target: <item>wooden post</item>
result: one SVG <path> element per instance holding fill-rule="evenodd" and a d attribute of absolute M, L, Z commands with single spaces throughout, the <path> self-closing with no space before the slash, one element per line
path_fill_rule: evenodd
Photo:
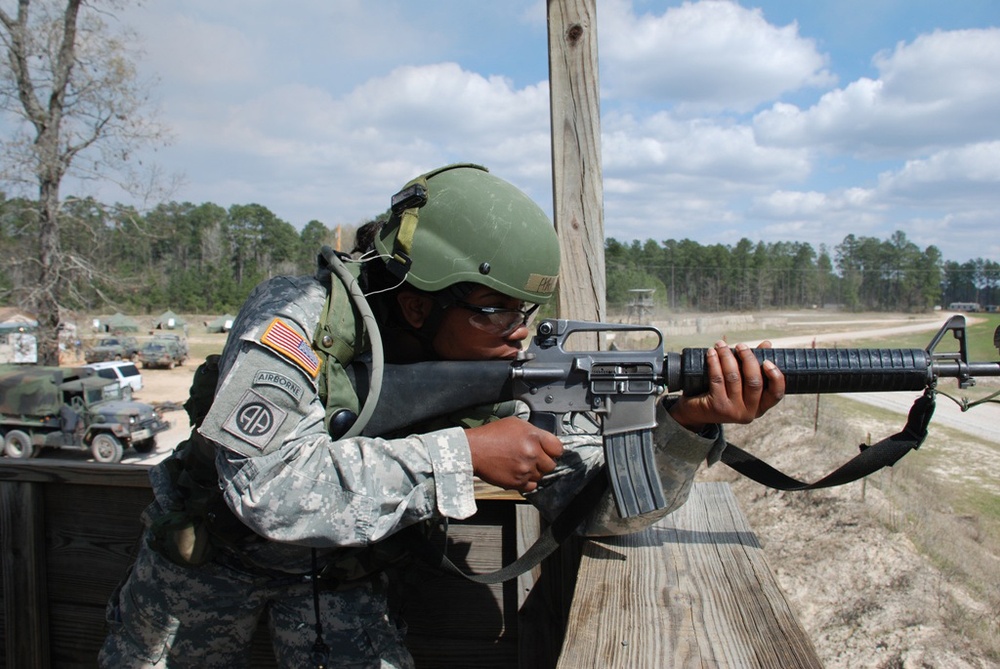
<path fill-rule="evenodd" d="M 3 618 L 5 628 L 6 650 L 4 654 L 7 667 L 31 669 L 50 667 L 48 605 L 45 581 L 46 562 L 41 490 L 32 482 L 5 482 L 0 485 L 0 568 L 2 572 Z"/>
<path fill-rule="evenodd" d="M 560 317 L 596 321 L 605 321 L 606 303 L 604 249 L 602 169 L 600 151 L 599 91 L 597 45 L 596 0 L 548 0 L 550 95 L 553 172 L 553 198 L 555 225 L 559 237 L 562 263 L 559 285 L 558 312 Z"/>

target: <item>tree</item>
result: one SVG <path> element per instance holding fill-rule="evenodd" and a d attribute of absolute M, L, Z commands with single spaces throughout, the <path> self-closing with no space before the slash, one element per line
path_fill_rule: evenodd
<path fill-rule="evenodd" d="M 136 147 L 164 136 L 158 124 L 144 112 L 146 100 L 122 36 L 112 32 L 102 18 L 119 6 L 112 0 L 85 3 L 81 0 L 18 0 L 16 12 L 9 11 L 0 1 L 0 33 L 5 59 L 0 65 L 0 108 L 12 115 L 16 127 L 3 143 L 3 157 L 6 163 L 5 181 L 17 184 L 31 183 L 37 192 L 37 247 L 32 259 L 35 275 L 17 301 L 39 315 L 39 359 L 44 365 L 58 362 L 57 333 L 61 307 L 72 281 L 85 281 L 98 269 L 86 258 L 64 250 L 62 240 L 62 184 L 70 173 L 82 179 L 115 178 L 119 186 L 127 184 Z"/>

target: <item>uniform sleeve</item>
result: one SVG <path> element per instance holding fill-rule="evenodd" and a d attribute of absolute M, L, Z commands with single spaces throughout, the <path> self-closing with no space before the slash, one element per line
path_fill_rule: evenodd
<path fill-rule="evenodd" d="M 721 426 L 714 426 L 703 436 L 693 433 L 677 424 L 667 411 L 673 400 L 659 402 L 657 408 L 657 426 L 654 431 L 655 457 L 666 503 L 665 508 L 649 513 L 624 519 L 618 514 L 610 488 L 603 494 L 586 522 L 583 533 L 589 536 L 602 536 L 628 534 L 645 528 L 686 503 L 696 474 L 702 462 L 714 463 L 720 456 L 725 444 Z M 580 427 L 563 439 L 566 450 L 556 470 L 545 477 L 537 491 L 526 496 L 548 520 L 554 519 L 593 476 L 606 476 L 604 469 L 603 441 L 596 428 Z"/>
<path fill-rule="evenodd" d="M 218 446 L 217 465 L 225 498 L 239 519 L 257 533 L 272 540 L 322 547 L 361 546 L 373 543 L 407 526 L 432 517 L 465 518 L 475 512 L 471 458 L 463 430 L 451 429 L 394 440 L 367 438 L 333 440 L 324 428 L 324 409 L 309 359 L 301 360 L 265 343 L 264 325 L 245 334 L 220 383 L 212 407 L 199 431 Z M 306 342 L 303 330 L 294 321 L 275 318 Z M 295 336 L 284 342 L 297 346 Z"/>

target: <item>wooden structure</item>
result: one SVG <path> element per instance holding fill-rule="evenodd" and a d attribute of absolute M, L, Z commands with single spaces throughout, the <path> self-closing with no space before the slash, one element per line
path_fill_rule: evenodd
<path fill-rule="evenodd" d="M 630 297 L 627 310 L 627 323 L 647 324 L 650 323 L 654 309 L 653 296 L 656 289 L 630 289 L 629 292 Z"/>
<path fill-rule="evenodd" d="M 660 669 L 666 667 L 769 667 L 775 669 L 821 667 L 814 649 L 788 605 L 765 560 L 759 543 L 738 507 L 727 483 L 695 484 L 690 500 L 678 511 L 641 533 L 586 542 L 577 576 L 577 585 L 558 668 L 601 667 L 607 669 Z"/>
<path fill-rule="evenodd" d="M 699 484 L 687 506 L 638 535 L 582 543 L 582 559 L 572 545 L 550 558 L 539 570 L 503 585 L 483 586 L 424 568 L 408 573 L 405 615 L 409 628 L 408 643 L 420 667 L 540 668 L 705 666 L 722 667 L 817 667 L 821 666 L 766 564 L 758 544 L 725 484 Z M 130 565 L 140 532 L 139 514 L 151 498 L 146 467 L 51 461 L 13 461 L 0 459 L 0 584 L 0 666 L 10 669 L 93 668 L 105 632 L 104 605 Z M 478 493 L 480 512 L 467 522 L 454 524 L 449 534 L 450 556 L 459 564 L 480 573 L 512 560 L 535 536 L 539 524 L 533 508 L 485 486 Z M 253 668 L 274 668 L 265 627 L 255 639 Z"/>

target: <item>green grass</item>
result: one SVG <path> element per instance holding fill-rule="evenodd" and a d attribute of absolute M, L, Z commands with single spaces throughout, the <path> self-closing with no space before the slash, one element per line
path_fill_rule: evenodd
<path fill-rule="evenodd" d="M 997 349 L 993 344 L 994 331 L 1000 324 L 1000 314 L 977 314 L 976 318 L 982 321 L 966 325 L 966 336 L 969 359 L 973 361 L 995 361 L 1000 359 Z M 933 332 L 921 332 L 919 333 L 905 333 L 879 337 L 862 338 L 868 347 L 889 348 L 915 348 L 924 349 L 929 345 Z M 944 337 L 938 346 L 941 352 L 958 352 L 958 341 L 950 334 Z M 946 321 L 942 317 L 941 325 Z"/>
<path fill-rule="evenodd" d="M 200 336 L 197 340 L 189 341 L 189 352 L 192 358 L 203 359 L 212 354 L 221 354 L 226 341 L 226 337 L 223 333 L 219 335 L 213 335 L 209 338 Z"/>

